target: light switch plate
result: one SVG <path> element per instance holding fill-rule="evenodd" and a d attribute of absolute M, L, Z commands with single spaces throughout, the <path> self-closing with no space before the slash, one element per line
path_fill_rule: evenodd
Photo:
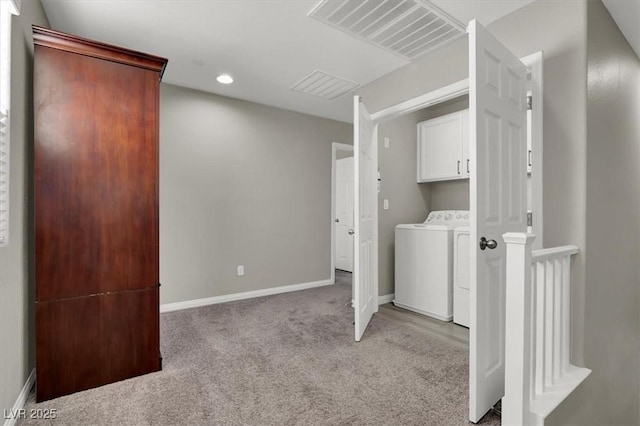
<path fill-rule="evenodd" d="M 389 201 L 388 199 L 384 199 L 383 202 L 383 208 L 384 210 L 388 210 L 389 208 Z"/>

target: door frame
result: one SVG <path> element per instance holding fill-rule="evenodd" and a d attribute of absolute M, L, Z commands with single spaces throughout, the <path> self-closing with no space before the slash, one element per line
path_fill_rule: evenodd
<path fill-rule="evenodd" d="M 533 216 L 532 233 L 536 235 L 532 248 L 535 250 L 544 248 L 543 229 L 543 99 L 543 52 L 539 51 L 519 59 L 527 68 L 527 72 L 530 78 L 532 97 L 533 100 L 531 113 L 532 161 L 531 183 L 532 185 L 532 210 Z"/>
<path fill-rule="evenodd" d="M 335 243 L 336 245 L 335 236 L 335 221 L 336 217 L 335 213 L 336 201 L 336 171 L 337 151 L 345 151 L 353 153 L 353 145 L 335 142 L 332 142 L 332 149 L 331 172 L 331 223 L 331 264 L 330 279 L 332 284 L 335 284 L 335 258 L 336 254 Z"/>

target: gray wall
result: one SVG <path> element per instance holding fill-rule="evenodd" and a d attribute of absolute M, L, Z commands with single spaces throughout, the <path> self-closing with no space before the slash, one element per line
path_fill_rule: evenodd
<path fill-rule="evenodd" d="M 395 226 L 404 223 L 414 223 L 424 221 L 431 210 L 458 209 L 469 209 L 469 187 L 468 180 L 460 180 L 417 184 L 416 179 L 417 137 L 417 123 L 446 114 L 468 108 L 468 98 L 466 97 L 428 108 L 382 123 L 379 128 L 379 166 L 382 178 L 378 209 L 379 213 L 379 296 L 394 293 L 395 243 Z M 383 199 L 389 199 L 390 210 L 383 210 Z M 390 138 L 390 148 L 384 148 L 384 137 Z"/>
<path fill-rule="evenodd" d="M 32 81 L 33 69 L 33 46 L 31 32 L 31 24 L 48 26 L 47 19 L 39 1 L 22 1 L 21 15 L 12 19 L 12 45 L 10 183 L 10 244 L 0 249 L 0 410 L 12 408 L 34 365 L 33 312 L 34 295 L 32 270 L 29 260 L 31 227 L 29 217 L 29 188 L 31 184 L 30 154 L 33 143 Z"/>
<path fill-rule="evenodd" d="M 379 279 L 379 295 L 386 295 L 394 292 L 394 257 L 395 225 L 403 223 L 415 223 L 424 221 L 429 211 L 429 186 L 425 184 L 417 184 L 416 179 L 416 147 L 417 123 L 425 120 L 426 111 L 419 111 L 382 123 L 378 128 L 379 142 L 378 146 L 379 156 L 379 165 L 381 176 L 381 184 L 378 203 Z M 384 198 L 389 199 L 389 210 L 382 210 Z M 386 136 L 390 141 L 389 148 L 384 148 L 383 141 Z"/>
<path fill-rule="evenodd" d="M 160 145 L 160 224 L 161 304 L 329 279 L 330 275 L 331 189 L 331 142 L 352 143 L 352 128 L 349 124 L 163 84 L 161 94 Z M 239 263 L 245 266 L 245 276 L 236 277 L 236 267 Z"/>
<path fill-rule="evenodd" d="M 556 424 L 640 424 L 640 202 L 640 60 L 628 44 L 605 8 L 600 1 L 589 1 L 587 9 L 587 160 L 585 312 L 584 363 L 594 372 L 579 392 L 558 411 Z"/>

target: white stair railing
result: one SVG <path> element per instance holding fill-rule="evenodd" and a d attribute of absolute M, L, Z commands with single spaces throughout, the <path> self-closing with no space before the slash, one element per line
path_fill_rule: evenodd
<path fill-rule="evenodd" d="M 578 252 L 577 246 L 566 246 L 532 251 L 532 245 L 535 235 L 522 233 L 508 233 L 503 236 L 507 248 L 505 354 L 505 396 L 502 401 L 502 425 L 544 425 L 544 419 L 592 372 L 588 369 L 570 365 L 570 258 Z"/>

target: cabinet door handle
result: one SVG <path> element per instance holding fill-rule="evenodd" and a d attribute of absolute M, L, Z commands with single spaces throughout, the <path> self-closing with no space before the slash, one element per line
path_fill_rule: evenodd
<path fill-rule="evenodd" d="M 470 159 L 467 159 L 466 162 L 466 168 L 467 170 L 466 171 L 468 175 L 470 173 L 470 169 L 469 162 L 470 164 Z"/>
<path fill-rule="evenodd" d="M 457 174 L 461 174 L 460 168 L 461 162 L 459 159 L 457 162 Z"/>
<path fill-rule="evenodd" d="M 528 166 L 531 167 L 532 165 L 532 150 L 528 150 Z"/>

